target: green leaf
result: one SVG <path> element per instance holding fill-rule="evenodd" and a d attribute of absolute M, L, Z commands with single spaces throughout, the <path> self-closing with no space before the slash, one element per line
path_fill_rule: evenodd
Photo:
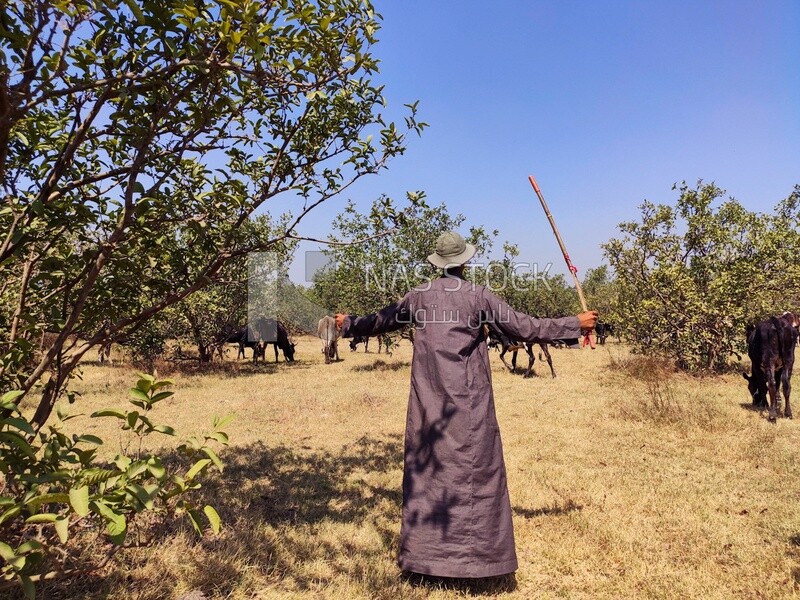
<path fill-rule="evenodd" d="M 4 512 L 0 517 L 0 524 L 1 524 L 10 519 L 20 514 L 22 507 L 19 505 L 15 505 Z"/>
<path fill-rule="evenodd" d="M 174 395 L 174 392 L 170 391 L 163 391 L 165 392 L 160 392 L 154 395 L 150 400 L 151 404 L 154 404 Z"/>
<path fill-rule="evenodd" d="M 65 493 L 47 493 L 36 497 L 35 497 L 25 503 L 25 506 L 30 509 L 35 510 L 41 506 L 47 504 L 67 504 L 71 501 L 69 495 Z"/>
<path fill-rule="evenodd" d="M 148 466 L 147 462 L 143 461 L 136 461 L 131 464 L 126 471 L 126 476 L 130 479 L 134 479 L 143 473 L 148 470 Z"/>
<path fill-rule="evenodd" d="M 141 503 L 146 509 L 151 510 L 153 509 L 153 499 L 149 493 L 141 486 L 135 483 L 129 483 L 127 488 Z"/>
<path fill-rule="evenodd" d="M 220 429 L 224 427 L 231 422 L 236 418 L 236 414 L 229 414 L 221 418 L 215 417 L 214 421 L 214 425 L 215 429 Z"/>
<path fill-rule="evenodd" d="M 215 440 L 223 444 L 228 444 L 229 440 L 228 436 L 225 432 L 217 431 L 207 435 L 207 438 Z"/>
<path fill-rule="evenodd" d="M 132 461 L 129 457 L 122 455 L 117 455 L 114 459 L 114 463 L 121 471 L 125 471 L 130 465 Z"/>
<path fill-rule="evenodd" d="M 93 418 L 98 417 L 113 416 L 120 419 L 126 419 L 127 415 L 123 410 L 109 408 L 94 412 L 90 416 Z"/>
<path fill-rule="evenodd" d="M 165 425 L 154 426 L 153 431 L 164 434 L 173 436 L 176 435 L 176 431 L 172 427 Z"/>
<path fill-rule="evenodd" d="M 82 517 L 90 513 L 89 504 L 89 490 L 88 486 L 82 486 L 82 487 L 70 489 L 69 494 L 70 503 L 75 513 Z"/>
<path fill-rule="evenodd" d="M 40 523 L 48 523 L 55 522 L 59 515 L 52 513 L 39 513 L 41 514 L 36 514 L 26 519 L 25 522 L 33 524 Z"/>
<path fill-rule="evenodd" d="M 155 381 L 154 377 L 148 374 L 139 374 L 140 379 L 137 382 L 136 388 L 146 393 L 149 392 Z"/>
<path fill-rule="evenodd" d="M 174 381 L 169 379 L 164 379 L 166 380 L 161 380 L 153 383 L 151 387 L 152 389 L 153 390 L 157 390 L 166 387 L 174 385 Z"/>
<path fill-rule="evenodd" d="M 117 513 L 104 503 L 100 501 L 95 501 L 90 504 L 93 511 L 103 517 L 107 522 L 107 531 L 113 543 L 118 544 L 123 544 L 127 531 L 127 526 L 125 516 Z"/>
<path fill-rule="evenodd" d="M 25 595 L 28 600 L 35 600 L 35 586 L 33 582 L 29 576 L 25 575 L 18 575 L 19 579 L 23 589 Z"/>
<path fill-rule="evenodd" d="M 14 550 L 9 545 L 5 543 L 0 541 L 0 558 L 6 561 L 10 560 L 16 556 Z"/>
<path fill-rule="evenodd" d="M 212 461 L 209 459 L 199 459 L 190 469 L 186 474 L 185 478 L 188 480 L 192 480 L 195 476 L 206 468 Z"/>
<path fill-rule="evenodd" d="M 206 505 L 203 510 L 209 522 L 213 532 L 216 534 L 219 534 L 221 529 L 221 520 L 216 510 L 210 505 Z"/>
<path fill-rule="evenodd" d="M 203 535 L 200 518 L 200 514 L 196 509 L 191 509 L 187 511 L 187 515 L 194 529 L 199 536 Z"/>
<path fill-rule="evenodd" d="M 15 402 L 18 398 L 22 396 L 24 392 L 20 390 L 13 390 L 3 394 L 3 395 L 0 399 L 0 404 L 6 406 L 11 405 L 15 406 Z"/>
<path fill-rule="evenodd" d="M 0 423 L 4 423 L 12 426 L 30 435 L 34 435 L 35 431 L 28 421 L 23 418 L 19 417 L 10 417 L 1 420 Z"/>
<path fill-rule="evenodd" d="M 35 551 L 39 551 L 43 549 L 43 544 L 33 538 L 20 545 L 17 549 L 17 553 L 22 554 L 27 554 Z"/>
<path fill-rule="evenodd" d="M 224 466 L 222 462 L 216 453 L 211 449 L 207 447 L 204 447 L 200 450 L 208 456 L 220 472 L 223 472 Z"/>
<path fill-rule="evenodd" d="M 137 388 L 130 388 L 130 397 L 135 401 L 141 402 L 145 404 L 145 405 L 149 405 L 151 402 L 150 398 L 147 393 Z"/>
<path fill-rule="evenodd" d="M 147 461 L 148 469 L 152 475 L 158 479 L 160 479 L 164 477 L 166 473 L 166 470 L 163 466 L 160 460 L 154 457 L 152 457 Z"/>
<path fill-rule="evenodd" d="M 123 0 L 139 23 L 140 25 L 144 25 L 146 21 L 145 17 L 140 7 L 135 0 Z"/>
<path fill-rule="evenodd" d="M 127 416 L 126 420 L 128 427 L 133 428 L 135 425 L 139 417 L 139 415 L 138 411 L 131 411 Z"/>
<path fill-rule="evenodd" d="M 75 439 L 75 443 L 79 443 L 84 442 L 93 444 L 98 445 L 103 445 L 103 440 L 96 436 L 89 434 L 85 434 Z"/>
<path fill-rule="evenodd" d="M 69 534 L 69 517 L 61 517 L 55 521 L 55 529 L 61 543 L 64 544 L 67 542 Z"/>
<path fill-rule="evenodd" d="M 27 441 L 22 436 L 15 432 L 9 431 L 0 432 L 0 443 L 5 443 L 15 446 L 27 456 L 32 459 L 35 459 L 36 453 Z"/>

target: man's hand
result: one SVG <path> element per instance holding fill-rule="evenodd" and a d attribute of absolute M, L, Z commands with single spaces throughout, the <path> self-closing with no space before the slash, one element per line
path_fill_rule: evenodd
<path fill-rule="evenodd" d="M 581 330 L 593 330 L 597 322 L 599 316 L 597 311 L 588 311 L 577 314 L 579 321 Z"/>
<path fill-rule="evenodd" d="M 347 315 L 338 313 L 335 315 L 335 319 L 337 330 L 342 330 L 344 321 L 344 320 L 346 316 Z"/>

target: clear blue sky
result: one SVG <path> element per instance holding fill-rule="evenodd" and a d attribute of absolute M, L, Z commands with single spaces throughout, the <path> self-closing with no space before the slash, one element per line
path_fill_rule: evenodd
<path fill-rule="evenodd" d="M 420 100 L 419 117 L 431 125 L 420 138 L 411 138 L 407 154 L 392 161 L 388 171 L 364 181 L 313 215 L 303 227 L 303 234 L 326 237 L 333 217 L 349 198 L 366 208 L 381 192 L 401 201 L 406 190 L 425 190 L 431 203 L 445 202 L 452 211 L 466 215 L 468 223 L 501 230 L 499 240 L 518 243 L 524 260 L 555 264 L 554 272 L 566 272 L 556 244 L 526 176 L 536 176 L 580 274 L 603 263 L 601 244 L 616 234 L 619 221 L 636 219 L 641 201 L 673 202 L 677 195 L 670 187 L 677 182 L 713 181 L 751 210 L 768 211 L 800 182 L 800 4 L 797 0 L 727 1 L 515 0 L 492 3 L 474 0 L 373 0 L 384 19 L 375 53 L 382 60 L 381 73 L 390 107 L 399 110 L 405 102 Z M 293 275 L 302 274 L 302 264 L 294 264 Z"/>

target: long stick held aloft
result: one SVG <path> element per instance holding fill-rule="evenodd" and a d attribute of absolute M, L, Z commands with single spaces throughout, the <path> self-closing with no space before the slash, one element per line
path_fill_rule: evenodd
<path fill-rule="evenodd" d="M 577 269 L 572 263 L 563 241 L 560 235 L 555 222 L 549 210 L 545 200 L 535 179 L 533 176 L 529 176 L 529 180 L 539 199 L 552 228 L 554 234 L 557 240 L 565 260 L 574 280 L 583 311 L 588 311 L 587 305 L 580 281 L 577 276 Z"/>

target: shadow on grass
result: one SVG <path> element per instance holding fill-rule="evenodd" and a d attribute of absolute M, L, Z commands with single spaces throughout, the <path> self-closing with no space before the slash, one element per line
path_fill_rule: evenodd
<path fill-rule="evenodd" d="M 167 377 L 173 374 L 179 374 L 190 377 L 195 376 L 204 377 L 211 374 L 221 377 L 235 378 L 266 374 L 274 374 L 287 369 L 310 369 L 315 363 L 299 360 L 286 363 L 282 358 L 279 363 L 271 362 L 260 362 L 254 365 L 251 360 L 227 361 L 202 364 L 195 362 L 178 363 L 168 362 L 158 363 L 158 370 L 159 376 Z"/>
<path fill-rule="evenodd" d="M 381 359 L 378 359 L 371 364 L 354 366 L 352 370 L 358 372 L 387 371 L 396 371 L 406 369 L 410 367 L 410 363 L 406 361 L 388 363 Z"/>
<path fill-rule="evenodd" d="M 536 372 L 535 368 L 532 370 L 529 376 L 527 376 L 527 368 L 521 367 L 516 367 L 513 371 L 506 369 L 510 374 L 524 378 L 529 378 L 531 379 L 544 377 Z M 547 378 L 551 378 L 549 371 L 547 374 Z"/>
<path fill-rule="evenodd" d="M 148 532 L 157 541 L 152 548 L 124 551 L 102 572 L 42 584 L 36 596 L 53 599 L 118 597 L 157 600 L 178 597 L 181 589 L 201 590 L 208 598 L 226 598 L 249 587 L 241 581 L 252 576 L 258 584 L 277 591 L 318 593 L 331 586 L 354 584 L 370 597 L 425 597 L 413 593 L 399 580 L 399 570 L 392 569 L 399 540 L 399 526 L 402 500 L 400 477 L 403 461 L 402 435 L 379 438 L 364 437 L 335 451 L 300 451 L 283 446 L 269 447 L 261 443 L 227 449 L 220 454 L 225 466 L 224 473 L 209 472 L 190 500 L 200 509 L 207 504 L 215 507 L 224 522 L 221 534 L 195 538 L 186 520 L 173 521 Z M 169 469 L 184 473 L 190 464 L 177 454 L 163 457 Z"/>
<path fill-rule="evenodd" d="M 201 592 L 209 600 L 262 592 L 313 597 L 333 597 L 344 589 L 366 598 L 423 600 L 440 590 L 471 596 L 496 596 L 516 590 L 516 579 L 512 576 L 478 579 L 451 579 L 402 574 L 396 566 L 402 496 L 400 481 L 403 461 L 403 437 L 399 435 L 361 438 L 334 451 L 318 450 L 305 451 L 284 446 L 270 447 L 262 443 L 229 448 L 220 454 L 225 466 L 224 473 L 210 472 L 191 500 L 199 509 L 208 503 L 216 508 L 224 522 L 221 534 L 196 538 L 185 520 L 173 522 L 158 530 L 154 547 L 124 551 L 109 568 L 77 579 L 48 582 L 40 586 L 38 597 L 52 599 L 136 598 L 140 600 L 177 599 L 190 590 Z M 561 505 L 532 510 L 515 507 L 515 514 L 526 518 L 565 514 L 582 508 L 569 500 Z M 182 473 L 189 465 L 176 454 L 165 458 L 170 467 L 177 466 Z"/>
<path fill-rule="evenodd" d="M 583 506 L 576 503 L 570 499 L 561 504 L 555 504 L 551 506 L 534 509 L 529 509 L 516 506 L 512 509 L 515 515 L 525 518 L 534 518 L 542 516 L 562 516 L 574 512 L 582 510 Z"/>
<path fill-rule="evenodd" d="M 515 574 L 493 577 L 469 579 L 436 577 L 407 572 L 403 572 L 400 579 L 413 588 L 419 588 L 433 592 L 439 590 L 451 590 L 467 596 L 491 596 L 500 595 L 512 592 L 518 587 Z"/>

